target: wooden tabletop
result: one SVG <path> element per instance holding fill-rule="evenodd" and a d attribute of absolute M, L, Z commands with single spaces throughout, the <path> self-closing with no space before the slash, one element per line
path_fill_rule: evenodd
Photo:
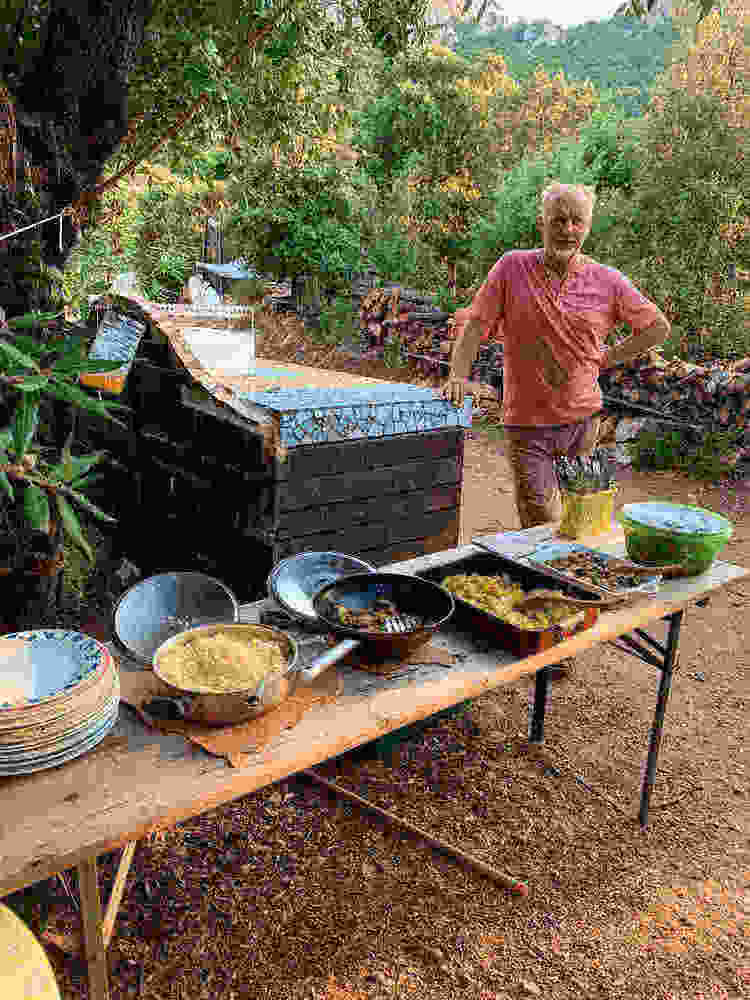
<path fill-rule="evenodd" d="M 646 598 L 626 608 L 603 613 L 595 626 L 542 653 L 522 660 L 484 643 L 474 645 L 471 637 L 447 626 L 432 642 L 458 655 L 455 666 L 411 665 L 387 678 L 341 666 L 342 692 L 334 704 L 312 708 L 299 723 L 253 756 L 251 764 L 239 770 L 191 745 L 180 736 L 147 729 L 127 706 L 121 706 L 119 723 L 101 746 L 75 762 L 27 777 L 0 778 L 0 896 L 71 867 L 80 862 L 225 803 L 422 718 L 538 671 L 541 667 L 655 621 L 748 574 L 745 569 L 719 561 L 706 573 L 693 579 L 666 583 L 656 598 Z M 388 567 L 399 572 L 420 573 L 482 550 L 468 545 Z M 251 613 L 259 616 L 267 601 L 250 605 Z M 303 647 L 304 658 L 315 654 L 315 641 Z M 609 550 L 618 551 L 616 538 Z"/>

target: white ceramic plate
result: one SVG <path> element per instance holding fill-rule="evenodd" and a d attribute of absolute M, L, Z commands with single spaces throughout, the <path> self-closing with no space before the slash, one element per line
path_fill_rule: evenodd
<path fill-rule="evenodd" d="M 34 762 L 20 762 L 16 765 L 5 763 L 0 764 L 0 776 L 8 776 L 25 775 L 64 764 L 81 756 L 100 743 L 117 722 L 119 715 L 119 705 L 112 712 L 99 729 L 91 733 L 87 738 L 71 748 L 59 753 L 46 755 L 45 757 Z"/>
<path fill-rule="evenodd" d="M 94 638 L 79 632 L 57 629 L 39 629 L 3 635 L 3 640 L 22 640 L 29 645 L 26 685 L 28 700 L 22 707 L 32 706 L 67 691 L 71 691 L 78 684 L 105 666 L 110 657 L 106 648 Z M 0 711 L 9 706 L 0 704 Z"/>

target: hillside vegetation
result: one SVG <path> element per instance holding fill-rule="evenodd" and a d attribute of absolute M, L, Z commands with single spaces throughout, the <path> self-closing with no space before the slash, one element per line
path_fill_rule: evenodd
<path fill-rule="evenodd" d="M 502 56 L 511 76 L 520 81 L 529 79 L 539 67 L 551 74 L 562 71 L 569 81 L 590 81 L 601 94 L 611 94 L 615 105 L 629 115 L 641 114 L 648 105 L 651 89 L 658 75 L 664 71 L 669 52 L 679 33 L 671 19 L 661 18 L 652 23 L 621 15 L 607 20 L 589 22 L 561 30 L 547 22 L 520 22 L 487 32 L 472 23 L 457 22 L 455 27 L 457 38 L 453 47 L 457 54 L 473 59 L 489 51 Z"/>

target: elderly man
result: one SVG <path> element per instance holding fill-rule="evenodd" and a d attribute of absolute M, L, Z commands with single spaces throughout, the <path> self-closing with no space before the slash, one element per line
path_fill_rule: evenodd
<path fill-rule="evenodd" d="M 522 528 L 560 519 L 561 498 L 553 467 L 556 456 L 572 457 L 592 451 L 596 442 L 602 398 L 598 382 L 599 372 L 631 360 L 665 341 L 670 325 L 658 307 L 643 296 L 623 274 L 584 255 L 580 250 L 591 229 L 595 194 L 585 186 L 554 183 L 543 191 L 538 224 L 544 244 L 542 249 L 507 252 L 497 261 L 468 308 L 456 312 L 458 333 L 454 345 L 450 375 L 441 393 L 458 407 L 463 403 L 466 383 L 484 331 L 497 325 L 502 333 L 504 351 L 503 416 L 509 460 L 515 483 L 517 508 Z M 609 333 L 623 321 L 631 327 L 634 334 L 608 350 L 604 344 Z"/>
<path fill-rule="evenodd" d="M 665 341 L 670 325 L 658 307 L 643 296 L 623 274 L 584 255 L 580 250 L 591 229 L 595 193 L 587 187 L 554 182 L 542 192 L 538 225 L 543 239 L 542 249 L 509 251 L 497 261 L 468 308 L 456 311 L 457 334 L 453 351 L 450 375 L 441 393 L 458 407 L 463 403 L 465 387 L 484 332 L 496 325 L 501 331 L 504 349 L 503 418 L 506 434 L 506 452 L 514 480 L 517 508 L 522 528 L 561 519 L 562 503 L 554 465 L 556 456 L 574 457 L 590 452 L 596 443 L 602 398 L 598 382 L 599 372 L 631 360 Z M 629 324 L 634 333 L 613 347 L 605 348 L 606 337 L 621 323 Z"/>

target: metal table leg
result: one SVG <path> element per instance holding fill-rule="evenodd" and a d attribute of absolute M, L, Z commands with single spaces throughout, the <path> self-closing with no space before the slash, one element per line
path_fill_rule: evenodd
<path fill-rule="evenodd" d="M 680 610 L 666 617 L 669 623 L 666 646 L 659 642 L 642 629 L 635 629 L 633 634 L 626 634 L 611 642 L 612 646 L 620 651 L 636 656 L 645 662 L 655 666 L 661 671 L 661 676 L 653 723 L 651 729 L 646 767 L 642 788 L 639 818 L 641 826 L 647 825 L 650 798 L 653 789 L 666 709 L 670 693 L 684 611 Z"/>
<path fill-rule="evenodd" d="M 642 827 L 647 824 L 650 799 L 653 788 L 663 729 L 664 718 L 669 697 L 679 640 L 683 611 L 679 611 L 669 617 L 669 628 L 654 717 L 650 737 L 646 769 L 643 782 L 639 815 L 639 821 Z"/>
<path fill-rule="evenodd" d="M 529 722 L 529 742 L 542 744 L 544 740 L 544 723 L 547 693 L 549 682 L 549 668 L 545 666 L 538 671 L 535 676 L 535 689 L 532 713 Z"/>

